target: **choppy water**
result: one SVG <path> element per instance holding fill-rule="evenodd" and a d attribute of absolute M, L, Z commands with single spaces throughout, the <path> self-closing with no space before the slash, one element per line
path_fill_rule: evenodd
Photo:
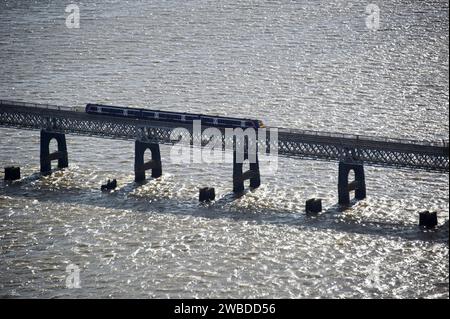
<path fill-rule="evenodd" d="M 239 199 L 231 199 L 231 167 L 219 164 L 171 164 L 168 147 L 162 147 L 164 177 L 138 188 L 133 184 L 133 143 L 68 136 L 70 169 L 39 179 L 39 133 L 0 128 L 0 166 L 21 165 L 24 180 L 9 186 L 0 180 L 0 297 L 399 297 L 449 297 L 448 226 L 449 175 L 366 167 L 368 198 L 343 213 L 337 209 L 337 164 L 280 158 L 278 176 L 262 175 L 263 187 Z M 65 1 L 0 1 L 0 94 L 0 98 L 78 106 L 91 102 L 145 106 L 150 108 L 258 117 L 264 119 L 268 125 L 429 140 L 449 139 L 448 1 L 380 1 L 380 29 L 376 32 L 366 29 L 365 1 L 95 1 L 80 2 L 80 29 L 65 28 Z M 439 211 L 440 230 L 426 233 L 417 229 L 417 211 L 427 209 Z M 309 197 L 322 197 L 327 211 L 315 218 L 303 215 L 304 202 Z M 219 200 L 205 207 L 197 204 L 199 186 L 215 186 Z M 80 266 L 81 289 L 67 289 L 65 269 L 70 263 Z M 101 194 L 97 188 L 108 178 L 118 178 L 120 188 L 112 194 Z"/>

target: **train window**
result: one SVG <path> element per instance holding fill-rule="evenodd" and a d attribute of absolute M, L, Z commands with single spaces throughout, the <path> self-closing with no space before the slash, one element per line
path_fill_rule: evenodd
<path fill-rule="evenodd" d="M 235 120 L 224 119 L 220 119 L 219 122 L 220 125 L 223 125 L 228 127 L 232 127 L 239 126 L 240 124 L 240 122 Z"/>
<path fill-rule="evenodd" d="M 213 124 L 213 118 L 207 117 L 202 117 L 201 120 L 202 118 L 202 122 L 209 124 Z"/>
<path fill-rule="evenodd" d="M 90 111 L 97 112 L 98 110 L 99 109 L 95 106 L 88 106 L 88 111 Z"/>
<path fill-rule="evenodd" d="M 136 110 L 128 110 L 128 115 L 131 116 L 139 117 L 140 115 L 140 111 Z"/>
<path fill-rule="evenodd" d="M 199 120 L 199 118 L 195 116 L 190 116 L 186 115 L 185 117 L 187 121 Z"/>
<path fill-rule="evenodd" d="M 241 121 L 241 127 L 246 127 L 246 121 Z"/>
<path fill-rule="evenodd" d="M 159 113 L 157 112 L 155 112 L 154 117 L 155 119 L 159 119 Z"/>
<path fill-rule="evenodd" d="M 103 107 L 102 110 L 104 113 L 115 114 L 113 115 L 123 114 L 123 110 L 122 109 L 118 109 L 112 108 Z"/>
<path fill-rule="evenodd" d="M 151 118 L 155 117 L 155 113 L 153 112 L 146 111 L 142 111 L 142 114 L 144 118 Z"/>
<path fill-rule="evenodd" d="M 160 113 L 160 117 L 165 119 L 174 120 L 180 120 L 181 116 L 177 114 L 165 113 Z"/>
<path fill-rule="evenodd" d="M 181 119 L 184 123 L 186 121 L 186 117 L 187 116 L 183 115 L 182 114 Z"/>

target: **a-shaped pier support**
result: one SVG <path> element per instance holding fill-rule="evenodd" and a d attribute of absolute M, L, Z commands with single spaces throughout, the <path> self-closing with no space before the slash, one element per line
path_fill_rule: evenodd
<path fill-rule="evenodd" d="M 40 169 L 41 173 L 46 174 L 51 174 L 51 162 L 54 160 L 58 160 L 58 168 L 64 168 L 68 167 L 68 155 L 65 134 L 49 132 L 41 129 L 40 139 L 41 143 L 40 148 Z M 53 138 L 57 141 L 58 150 L 56 152 L 50 153 L 50 143 Z"/>
<path fill-rule="evenodd" d="M 338 190 L 338 201 L 340 205 L 346 206 L 350 205 L 350 192 L 355 190 L 355 199 L 360 200 L 364 199 L 366 196 L 366 188 L 365 179 L 364 168 L 362 164 L 351 164 L 343 162 L 340 162 L 339 165 Z M 349 183 L 349 172 L 354 170 L 355 180 Z"/>
<path fill-rule="evenodd" d="M 146 175 L 145 171 L 151 169 L 152 173 L 151 176 L 156 179 L 162 175 L 162 170 L 160 150 L 159 144 L 143 142 L 136 140 L 135 143 L 135 182 L 140 183 L 146 180 Z M 144 153 L 148 148 L 151 152 L 152 158 L 149 162 L 145 163 L 144 160 Z"/>
<path fill-rule="evenodd" d="M 253 156 L 249 156 L 248 152 L 239 153 L 235 150 L 233 153 L 233 192 L 238 194 L 243 192 L 245 188 L 244 185 L 244 181 L 250 179 L 250 187 L 254 189 L 260 186 L 260 175 L 258 157 L 257 153 Z M 245 160 L 249 160 L 249 170 L 243 172 L 243 163 L 242 158 L 245 162 Z M 250 160 L 254 156 L 254 161 Z"/>

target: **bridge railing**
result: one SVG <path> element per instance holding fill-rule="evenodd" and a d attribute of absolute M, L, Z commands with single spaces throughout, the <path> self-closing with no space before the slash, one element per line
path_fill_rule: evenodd
<path fill-rule="evenodd" d="M 307 130 L 296 129 L 282 128 L 277 128 L 281 132 L 286 132 L 298 135 L 307 135 L 312 136 L 327 137 L 347 139 L 356 140 L 367 141 L 382 142 L 391 143 L 406 144 L 419 145 L 430 146 L 445 147 L 449 147 L 449 140 L 433 141 L 421 140 L 405 139 L 391 138 L 375 136 L 370 136 L 354 134 L 347 134 L 330 132 Z"/>
<path fill-rule="evenodd" d="M 0 105 L 16 106 L 29 107 L 39 109 L 59 110 L 64 111 L 76 111 L 76 109 L 71 107 L 54 105 L 50 104 L 33 103 L 27 102 L 22 102 L 6 100 L 0 100 Z"/>

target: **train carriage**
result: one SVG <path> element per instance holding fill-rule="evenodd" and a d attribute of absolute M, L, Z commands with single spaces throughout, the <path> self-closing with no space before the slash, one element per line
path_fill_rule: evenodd
<path fill-rule="evenodd" d="M 212 116 L 188 113 L 165 111 L 143 109 L 124 107 L 95 104 L 86 104 L 85 112 L 91 114 L 104 115 L 122 117 L 145 119 L 167 122 L 192 123 L 195 120 L 201 120 L 202 124 L 210 126 L 225 127 L 230 127 L 234 128 L 238 127 L 245 128 L 259 128 L 264 126 L 261 121 L 252 119 L 242 119 L 219 116 Z"/>

